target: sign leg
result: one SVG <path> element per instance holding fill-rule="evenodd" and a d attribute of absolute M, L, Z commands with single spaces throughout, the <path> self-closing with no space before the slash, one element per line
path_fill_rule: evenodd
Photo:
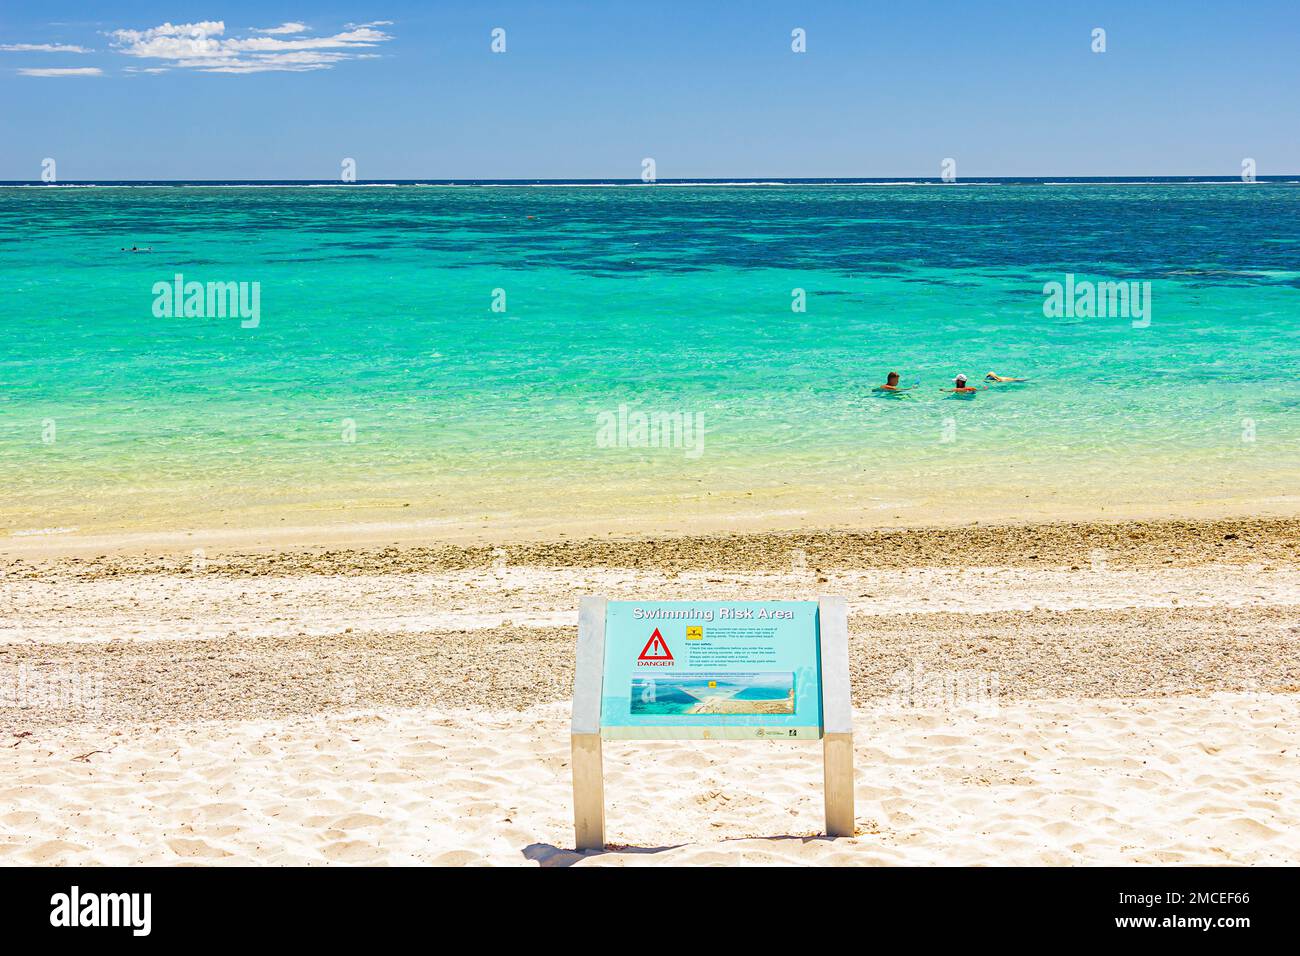
<path fill-rule="evenodd" d="M 605 845 L 605 812 L 603 796 L 603 774 L 602 743 L 600 735 L 583 733 L 571 735 L 575 836 L 575 846 L 577 850 L 603 849 Z"/>
<path fill-rule="evenodd" d="M 833 837 L 850 837 L 855 833 L 853 761 L 852 733 L 826 733 L 823 738 L 824 756 L 824 780 L 825 822 L 827 835 Z"/>
<path fill-rule="evenodd" d="M 823 704 L 824 789 L 826 832 L 830 837 L 849 837 L 855 833 L 851 686 L 848 651 L 847 602 L 843 596 L 819 597 L 819 635 L 821 660 Z"/>

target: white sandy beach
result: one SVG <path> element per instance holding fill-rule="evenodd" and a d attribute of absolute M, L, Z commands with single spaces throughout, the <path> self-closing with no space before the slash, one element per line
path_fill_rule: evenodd
<path fill-rule="evenodd" d="M 1294 519 L 740 536 L 463 547 L 215 553 L 196 564 L 188 553 L 0 558 L 0 678 L 0 864 L 361 863 L 584 865 L 821 863 L 910 864 L 1300 863 L 1300 568 Z M 818 836 L 822 823 L 820 747 L 814 743 L 734 742 L 606 743 L 608 851 L 573 852 L 568 724 L 577 597 L 584 593 L 729 599 L 848 595 L 856 742 L 857 836 L 833 841 Z M 903 700 L 899 674 L 973 675 L 995 689 L 988 699 Z M 73 676 L 80 698 L 58 683 Z"/>
<path fill-rule="evenodd" d="M 1220 695 L 1162 700 L 1054 700 L 1003 706 L 997 715 L 964 717 L 937 711 L 857 716 L 857 836 L 833 841 L 821 837 L 820 747 L 815 743 L 606 743 L 609 851 L 573 853 L 566 705 L 550 704 L 520 712 L 414 711 L 388 715 L 362 712 L 295 719 L 143 728 L 116 736 L 56 731 L 8 749 L 0 795 L 0 859 L 9 864 L 497 864 L 501 865 L 788 864 L 1292 864 L 1300 862 L 1300 700 L 1294 695 Z"/>

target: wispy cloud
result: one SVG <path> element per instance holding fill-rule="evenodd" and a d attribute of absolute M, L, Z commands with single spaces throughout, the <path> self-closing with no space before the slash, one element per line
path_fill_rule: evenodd
<path fill-rule="evenodd" d="M 0 44 L 0 51 L 11 52 L 57 52 L 87 54 L 94 51 L 77 45 L 40 43 L 36 44 L 30 43 L 19 43 L 17 44 Z"/>
<path fill-rule="evenodd" d="M 276 27 L 270 28 L 249 28 L 255 33 L 271 35 L 296 34 L 305 32 L 308 28 L 305 24 L 298 22 L 286 22 Z"/>
<path fill-rule="evenodd" d="M 102 69 L 95 67 L 85 67 L 83 68 L 22 68 L 17 71 L 20 75 L 36 77 L 79 77 L 102 76 Z"/>
<path fill-rule="evenodd" d="M 203 72 L 244 74 L 277 71 L 298 72 L 329 69 L 341 61 L 374 57 L 363 51 L 393 39 L 390 35 L 377 27 L 390 24 L 380 22 L 351 26 L 336 34 L 325 36 L 298 36 L 308 28 L 298 23 L 286 23 L 278 27 L 252 31 L 260 35 L 241 37 L 226 37 L 224 21 L 205 21 L 185 24 L 166 23 L 146 30 L 119 29 L 109 33 L 117 50 L 125 55 L 167 62 L 166 68 L 191 69 Z"/>

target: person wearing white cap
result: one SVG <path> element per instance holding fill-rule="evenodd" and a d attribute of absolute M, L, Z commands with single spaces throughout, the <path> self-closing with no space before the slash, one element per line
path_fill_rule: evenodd
<path fill-rule="evenodd" d="M 967 385 L 967 376 L 964 374 L 959 374 L 955 377 L 954 384 L 954 388 L 940 390 L 961 395 L 974 395 L 979 389 Z"/>

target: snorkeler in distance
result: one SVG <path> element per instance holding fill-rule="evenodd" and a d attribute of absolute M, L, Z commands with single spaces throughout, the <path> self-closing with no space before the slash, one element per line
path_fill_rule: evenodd
<path fill-rule="evenodd" d="M 941 391 L 964 395 L 972 395 L 981 389 L 967 385 L 967 377 L 963 374 L 959 374 L 955 377 L 953 389 L 941 389 Z M 987 388 L 990 386 L 986 385 L 982 387 Z"/>
<path fill-rule="evenodd" d="M 973 386 L 968 383 L 968 377 L 964 374 L 956 374 L 952 388 L 943 388 L 939 390 L 948 393 L 953 397 L 972 398 L 980 391 L 990 389 L 993 384 L 1009 384 L 1026 382 L 1030 379 L 1003 376 L 991 371 L 985 377 L 984 383 L 979 386 Z M 882 397 L 903 397 L 904 393 L 914 390 L 921 384 L 919 378 L 908 387 L 899 387 L 900 377 L 899 373 L 892 371 L 887 374 L 886 384 L 873 387 L 871 391 Z"/>
<path fill-rule="evenodd" d="M 122 247 L 120 251 L 132 252 L 133 253 L 146 252 L 150 252 L 153 250 L 150 248 L 142 248 L 134 246 L 129 249 Z"/>
<path fill-rule="evenodd" d="M 891 371 L 887 376 L 887 380 L 884 385 L 873 387 L 872 392 L 899 393 L 909 391 L 917 386 L 899 387 L 900 378 L 899 373 Z"/>

